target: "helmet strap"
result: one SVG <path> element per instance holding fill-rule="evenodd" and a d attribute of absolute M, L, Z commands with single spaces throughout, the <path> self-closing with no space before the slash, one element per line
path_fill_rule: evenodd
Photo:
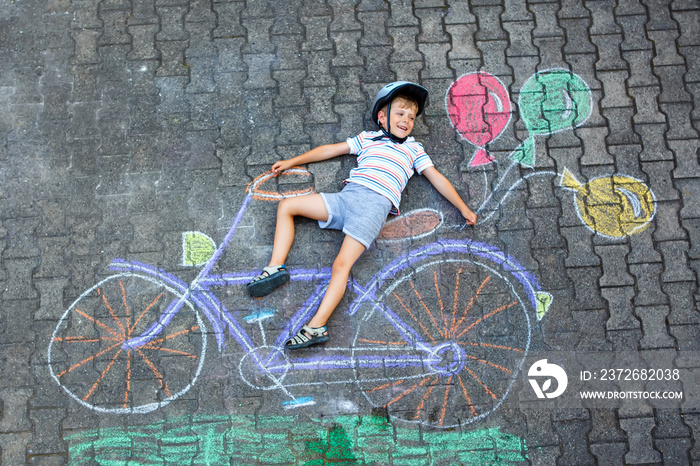
<path fill-rule="evenodd" d="M 390 121 L 391 101 L 387 105 L 386 115 L 387 129 L 384 129 L 380 123 L 380 128 L 383 134 L 383 135 L 371 139 L 375 141 L 382 139 L 384 137 L 388 137 L 392 141 L 401 144 L 405 142 L 407 138 L 400 138 L 394 135 L 390 131 Z"/>

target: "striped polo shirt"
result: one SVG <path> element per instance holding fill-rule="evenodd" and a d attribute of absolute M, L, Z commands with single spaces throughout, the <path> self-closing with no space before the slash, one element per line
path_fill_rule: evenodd
<path fill-rule="evenodd" d="M 403 144 L 393 142 L 385 136 L 378 140 L 373 139 L 384 134 L 380 131 L 365 131 L 356 136 L 347 140 L 351 154 L 358 156 L 357 162 L 358 166 L 351 171 L 349 177 L 344 181 L 360 184 L 388 198 L 393 203 L 392 214 L 398 215 L 401 194 L 408 181 L 415 172 L 422 173 L 425 169 L 433 166 L 432 161 L 425 151 L 421 143 L 415 141 L 413 137 L 409 137 Z"/>

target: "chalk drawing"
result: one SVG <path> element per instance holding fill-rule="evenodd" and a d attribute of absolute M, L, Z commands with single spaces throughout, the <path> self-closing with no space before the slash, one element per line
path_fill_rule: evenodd
<path fill-rule="evenodd" d="M 483 201 L 476 210 L 479 224 L 490 220 L 510 194 L 525 181 L 536 176 L 558 176 L 557 172 L 539 171 L 521 177 L 518 166 L 533 167 L 536 161 L 535 137 L 573 129 L 584 123 L 592 112 L 592 93 L 582 78 L 565 69 L 550 69 L 536 73 L 528 79 L 521 89 L 518 103 L 521 117 L 529 132 L 529 137 L 510 154 L 511 163 L 489 191 L 487 186 Z M 585 184 L 580 183 L 566 167 L 561 175 L 560 187 L 574 191 L 576 211 L 583 223 L 595 233 L 613 239 L 622 238 L 642 231 L 648 227 L 655 214 L 656 201 L 653 193 L 643 182 L 622 174 L 597 178 Z M 447 113 L 458 134 L 479 148 L 469 166 L 477 167 L 494 161 L 484 148 L 499 136 L 510 121 L 510 99 L 504 86 L 498 79 L 485 72 L 476 72 L 463 75 L 450 86 L 446 98 Z M 397 225 L 387 229 L 387 237 L 394 230 L 400 231 Z"/>
<path fill-rule="evenodd" d="M 49 350 L 51 374 L 69 396 L 84 406 L 105 413 L 140 413 L 152 411 L 168 404 L 189 390 L 201 373 L 207 344 L 206 326 L 199 312 L 176 290 L 150 276 L 128 272 L 108 277 L 81 295 L 59 321 L 70 326 L 70 330 L 58 326 L 53 335 Z M 131 345 L 134 336 L 140 334 L 156 321 L 160 326 L 169 325 L 180 330 L 176 332 L 162 332 L 160 336 L 140 346 Z M 93 400 L 101 398 L 105 386 L 117 391 L 109 394 L 110 404 L 95 404 Z M 176 314 L 168 314 L 166 308 L 171 302 L 180 302 L 182 311 Z M 151 379 L 148 390 L 144 390 L 144 373 Z M 127 293 L 135 288 L 143 291 L 139 294 Z"/>
<path fill-rule="evenodd" d="M 488 152 L 486 146 L 497 139 L 509 123 L 511 116 L 511 110 L 510 97 L 503 83 L 497 77 L 485 72 L 476 72 L 466 74 L 457 79 L 449 88 L 446 98 L 446 108 L 452 124 L 460 136 L 478 148 L 470 163 L 471 168 L 490 163 L 494 160 Z"/>
<path fill-rule="evenodd" d="M 204 464 L 208 465 L 229 464 L 297 464 L 309 466 L 328 464 L 378 464 L 439 465 L 449 464 L 478 465 L 523 463 L 527 461 L 527 447 L 520 437 L 504 432 L 498 427 L 469 431 L 421 431 L 390 423 L 382 416 L 335 416 L 323 421 L 306 421 L 292 416 L 192 415 L 152 424 L 115 428 L 102 428 L 75 433 L 67 437 L 69 461 L 72 465 L 95 464 L 99 465 Z"/>
<path fill-rule="evenodd" d="M 303 392 L 314 385 L 286 375 L 299 371 L 333 371 L 338 384 L 358 383 L 374 406 L 385 406 L 396 419 L 441 428 L 462 426 L 481 419 L 497 409 L 508 394 L 529 349 L 531 330 L 530 312 L 540 320 L 551 304 L 551 295 L 541 289 L 535 277 L 505 253 L 492 246 L 469 240 L 442 240 L 418 247 L 395 259 L 363 284 L 351 279 L 347 286 L 356 295 L 347 312 L 358 315 L 360 329 L 349 346 L 327 347 L 310 357 L 285 353 L 283 343 L 313 316 L 331 277 L 331 269 L 290 269 L 292 281 L 316 283 L 316 288 L 276 337 L 268 337 L 263 321 L 274 317 L 274 310 L 256 310 L 244 317 L 229 311 L 212 290 L 248 284 L 258 270 L 212 273 L 252 198 L 270 199 L 301 195 L 298 189 L 281 194 L 261 185 L 277 181 L 269 171 L 254 180 L 226 236 L 190 284 L 166 271 L 140 262 L 115 259 L 110 267 L 117 272 L 81 295 L 60 318 L 49 345 L 48 362 L 52 377 L 67 394 L 84 406 L 105 413 L 145 413 L 159 408 L 182 396 L 197 380 L 206 354 L 206 336 L 212 332 L 221 351 L 227 333 L 239 344 L 243 354 L 238 367 L 241 380 L 257 390 L 275 390 L 283 394 L 285 410 L 315 404 L 314 398 Z M 306 171 L 295 168 L 292 174 L 309 177 Z M 508 337 L 499 332 L 499 328 L 509 328 Z M 387 340 L 386 329 L 392 329 L 391 341 Z M 498 363 L 506 353 L 508 364 Z M 416 316 L 431 316 L 429 322 Z"/>
<path fill-rule="evenodd" d="M 195 267 L 205 264 L 213 255 L 216 249 L 216 244 L 212 238 L 202 232 L 194 231 L 182 232 L 182 265 Z"/>
<path fill-rule="evenodd" d="M 413 240 L 419 239 L 427 236 L 435 232 L 443 223 L 443 218 L 442 213 L 434 209 L 425 208 L 413 210 L 386 222 L 379 235 L 378 240 L 387 242 Z"/>
<path fill-rule="evenodd" d="M 583 79 L 567 70 L 561 69 L 552 69 L 539 72 L 534 75 L 526 82 L 521 90 L 518 104 L 521 116 L 529 132 L 529 136 L 524 142 L 514 153 L 511 158 L 527 168 L 535 165 L 535 146 L 534 137 L 538 135 L 544 135 L 572 129 L 584 123 L 590 115 L 592 110 L 592 95 L 589 87 Z"/>
<path fill-rule="evenodd" d="M 655 214 L 656 208 L 656 200 L 652 191 L 641 181 L 625 175 L 615 175 L 596 178 L 584 184 L 580 183 L 568 170 L 564 168 L 560 185 L 564 188 L 575 192 L 575 204 L 578 215 L 588 228 L 596 233 L 612 238 L 622 238 L 642 231 L 648 227 Z"/>

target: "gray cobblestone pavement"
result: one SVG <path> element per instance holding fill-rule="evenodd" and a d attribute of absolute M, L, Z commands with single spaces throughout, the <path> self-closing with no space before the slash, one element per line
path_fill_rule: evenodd
<path fill-rule="evenodd" d="M 32 0 L 0 0 L 0 457 L 3 464 L 531 464 L 535 465 L 700 464 L 700 315 L 697 308 L 700 261 L 700 3 L 696 0 L 385 0 Z M 373 128 L 367 109 L 379 87 L 392 80 L 415 80 L 431 90 L 430 104 L 413 133 L 480 218 L 475 228 L 463 228 L 458 212 L 418 175 L 411 180 L 402 200 L 403 218 L 393 221 L 354 267 L 350 289 L 329 324 L 330 344 L 286 355 L 275 350 L 297 310 L 313 310 L 343 235 L 301 220 L 289 262 L 293 281 L 265 299 L 250 299 L 242 286 L 270 257 L 278 193 L 337 190 L 355 161 L 349 156 L 307 166 L 308 172 L 264 181 L 271 163 Z M 584 390 L 612 393 L 616 399 L 583 400 Z M 652 400 L 650 393 L 681 394 L 681 399 Z"/>

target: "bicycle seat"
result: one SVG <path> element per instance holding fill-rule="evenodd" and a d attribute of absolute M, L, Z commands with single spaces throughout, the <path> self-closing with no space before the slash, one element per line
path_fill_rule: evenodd
<path fill-rule="evenodd" d="M 388 241 L 396 241 L 409 238 L 416 239 L 427 235 L 433 232 L 442 224 L 443 220 L 441 213 L 436 210 L 427 208 L 413 210 L 387 222 L 380 232 L 377 240 Z"/>
<path fill-rule="evenodd" d="M 290 180 L 289 184 L 293 183 L 298 188 L 298 184 L 307 184 L 311 182 L 312 176 L 308 170 L 300 167 L 293 167 L 276 175 L 272 171 L 268 171 L 255 178 L 247 187 L 247 192 L 254 198 L 258 200 L 273 201 L 279 201 L 286 198 L 294 197 L 314 193 L 313 187 L 302 187 L 301 189 L 291 189 L 287 191 L 280 192 L 278 183 L 277 189 L 272 189 L 276 181 L 283 177 L 297 177 L 297 182 Z"/>

